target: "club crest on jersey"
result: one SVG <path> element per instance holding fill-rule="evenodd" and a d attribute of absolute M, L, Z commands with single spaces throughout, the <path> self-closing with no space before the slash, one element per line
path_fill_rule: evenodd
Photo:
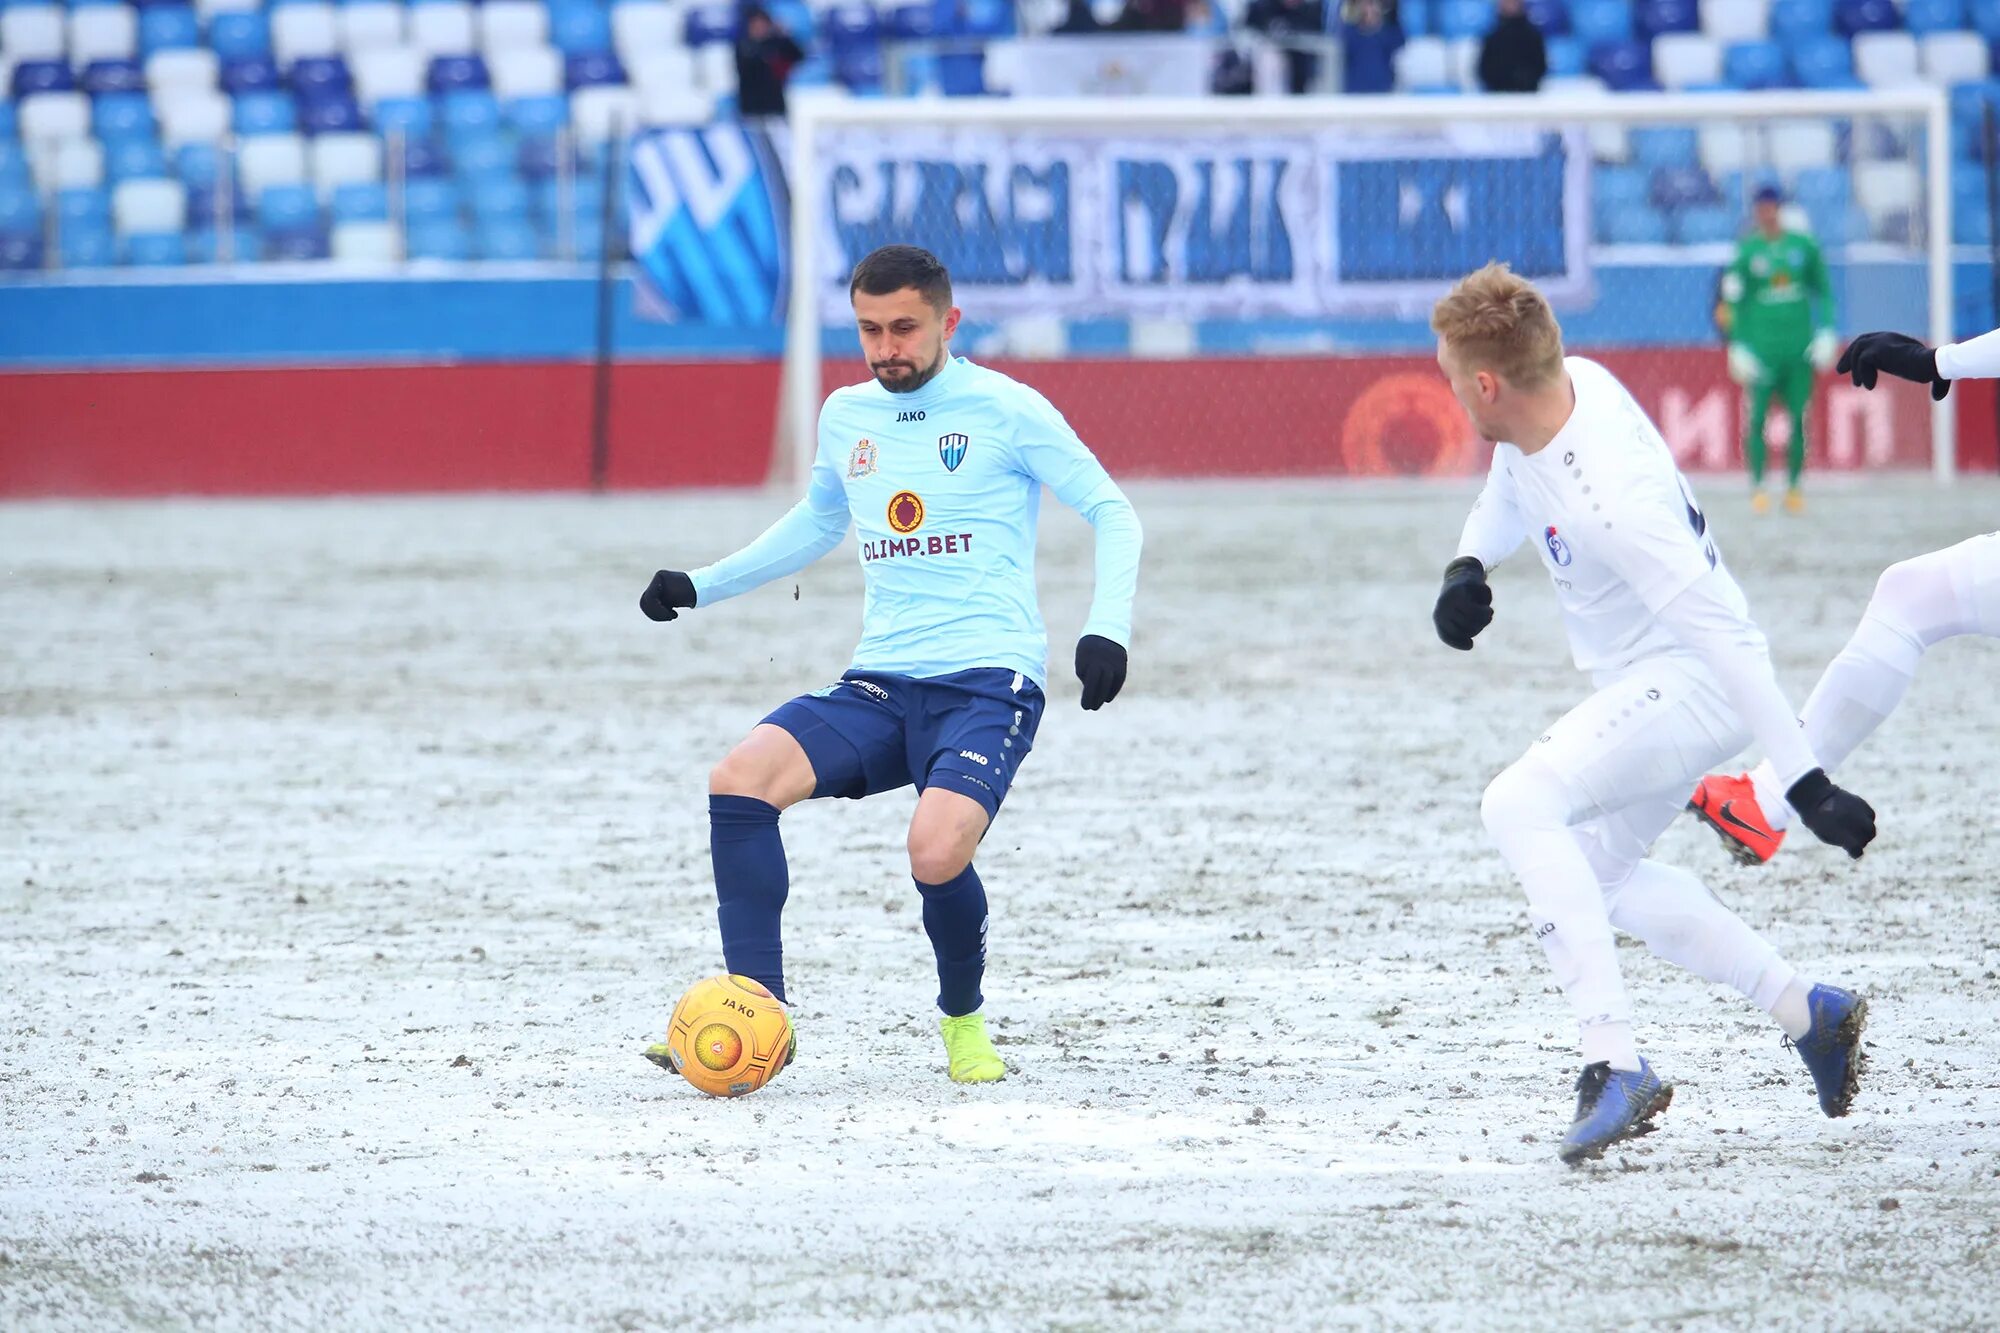
<path fill-rule="evenodd" d="M 899 491 L 890 499 L 886 512 L 887 523 L 896 534 L 906 535 L 915 531 L 923 524 L 925 517 L 925 507 L 920 497 L 909 491 Z"/>
<path fill-rule="evenodd" d="M 877 449 L 868 438 L 858 440 L 851 453 L 847 476 L 850 480 L 862 478 L 874 474 L 877 469 Z"/>
<path fill-rule="evenodd" d="M 1557 566 L 1568 567 L 1572 562 L 1573 556 L 1568 544 L 1559 534 L 1556 527 L 1552 525 L 1546 528 L 1545 541 L 1552 559 Z"/>
<path fill-rule="evenodd" d="M 940 437 L 938 447 L 941 460 L 948 472 L 954 472 L 963 460 L 969 447 L 969 437 L 959 433 L 950 433 Z"/>

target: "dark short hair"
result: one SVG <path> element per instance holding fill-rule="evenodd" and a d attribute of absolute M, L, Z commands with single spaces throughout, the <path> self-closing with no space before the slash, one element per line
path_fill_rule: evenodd
<path fill-rule="evenodd" d="M 850 281 L 850 300 L 857 291 L 878 297 L 914 287 L 937 311 L 947 310 L 953 301 L 950 273 L 935 255 L 921 247 L 903 244 L 893 244 L 878 248 L 864 257 L 853 270 Z"/>

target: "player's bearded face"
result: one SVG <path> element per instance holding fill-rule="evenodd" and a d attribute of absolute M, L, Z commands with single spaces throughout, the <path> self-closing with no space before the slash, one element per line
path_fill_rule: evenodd
<path fill-rule="evenodd" d="M 906 289 L 880 297 L 856 291 L 853 300 L 863 354 L 878 383 L 892 393 L 911 393 L 928 383 L 942 369 L 949 354 L 948 345 L 960 319 L 960 312 L 955 306 L 939 312 L 916 289 Z"/>

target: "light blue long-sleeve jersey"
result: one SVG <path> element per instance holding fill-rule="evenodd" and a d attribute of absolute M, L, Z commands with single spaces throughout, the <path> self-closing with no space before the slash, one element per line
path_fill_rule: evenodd
<path fill-rule="evenodd" d="M 1131 504 L 1056 409 L 1038 392 L 999 373 L 953 357 L 927 385 L 912 393 L 894 395 L 873 381 L 836 390 L 822 407 L 807 497 L 741 551 L 690 574 L 702 608 L 796 572 L 837 546 L 853 523 L 866 587 L 863 631 L 850 669 L 928 678 L 978 668 L 1006 668 L 1045 684 L 1048 642 L 1036 595 L 1034 565 L 1041 486 L 1091 522 L 1096 534 L 1094 602 L 1082 633 L 1100 635 L 1129 648 L 1142 533 Z"/>

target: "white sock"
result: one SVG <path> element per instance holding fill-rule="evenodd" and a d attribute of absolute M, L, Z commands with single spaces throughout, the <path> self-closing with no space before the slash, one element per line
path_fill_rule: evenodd
<path fill-rule="evenodd" d="M 1768 1013 L 1777 1021 L 1788 1037 L 1795 1041 L 1802 1039 L 1812 1025 L 1808 1001 L 1811 984 L 1794 974 L 1768 1008 Z"/>
<path fill-rule="evenodd" d="M 1583 1059 L 1586 1065 L 1607 1061 L 1614 1070 L 1638 1072 L 1641 1066 L 1632 1027 L 1628 1021 L 1614 1021 L 1586 1025 L 1580 1028 Z"/>

